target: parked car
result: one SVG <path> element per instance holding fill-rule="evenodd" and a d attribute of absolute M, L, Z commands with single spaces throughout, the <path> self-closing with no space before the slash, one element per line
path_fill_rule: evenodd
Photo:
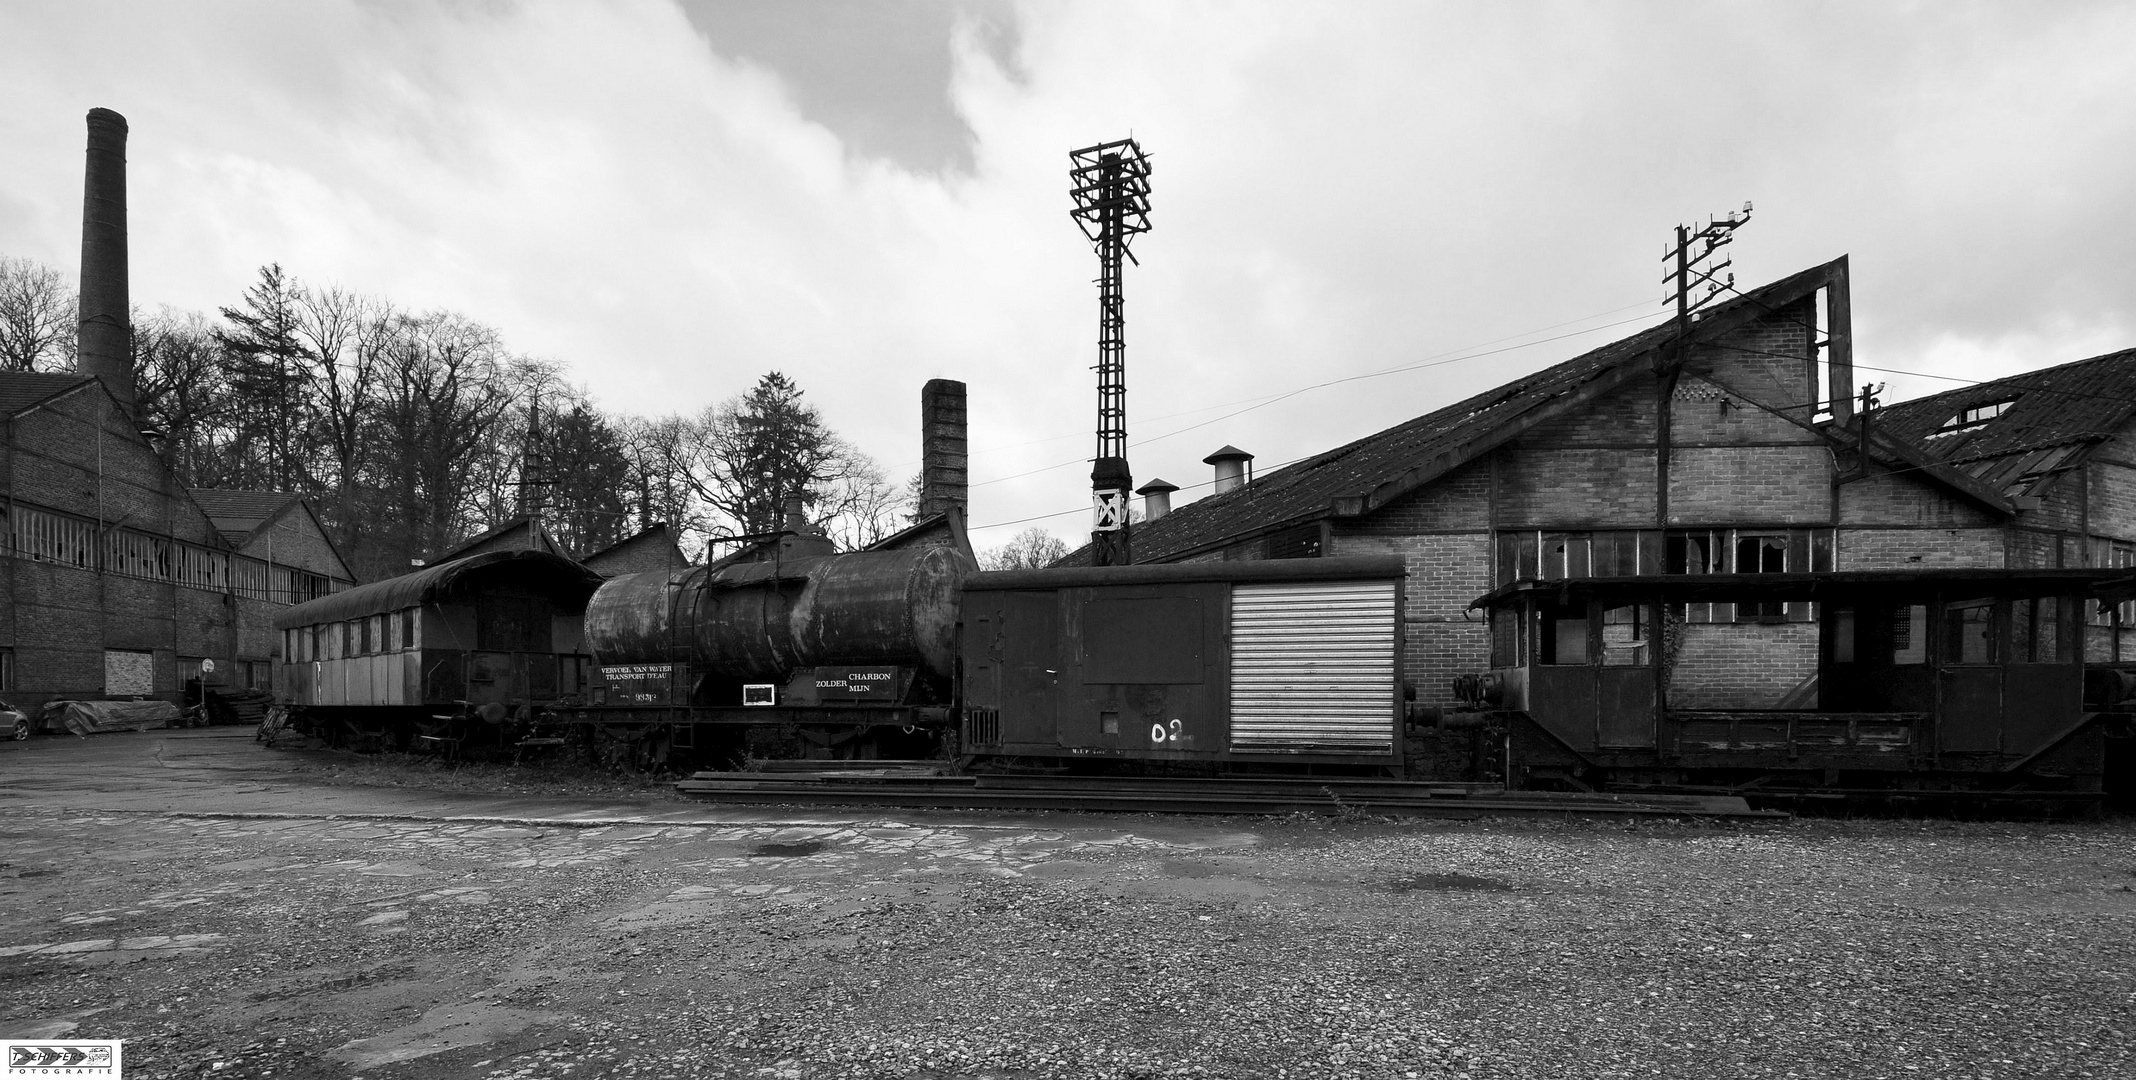
<path fill-rule="evenodd" d="M 5 723 L 10 733 L 10 739 L 16 741 L 27 740 L 32 732 L 32 723 L 25 713 L 17 710 L 10 704 L 0 700 L 0 723 Z"/>

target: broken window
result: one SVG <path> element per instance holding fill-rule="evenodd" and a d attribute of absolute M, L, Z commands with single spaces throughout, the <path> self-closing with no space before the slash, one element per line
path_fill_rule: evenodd
<path fill-rule="evenodd" d="M 1642 605 L 1624 605 L 1604 610 L 1602 632 L 1602 663 L 1606 666 L 1646 666 L 1650 660 L 1647 608 Z"/>
<path fill-rule="evenodd" d="M 1545 533 L 1542 538 L 1541 552 L 1542 558 L 1539 577 L 1550 580 L 1591 577 L 1592 559 L 1591 537 L 1585 533 Z"/>
<path fill-rule="evenodd" d="M 1651 544 L 1657 533 L 1631 530 L 1559 531 L 1520 530 L 1499 533 L 1498 547 L 1498 580 L 1501 585 L 1517 580 L 1554 580 L 1607 576 L 1626 576 L 1657 572 Z"/>
<path fill-rule="evenodd" d="M 1787 572 L 1788 537 L 1781 535 L 1738 533 L 1735 545 L 1735 572 L 1741 574 L 1777 574 Z M 1785 601 L 1763 601 L 1735 604 L 1735 615 L 1738 620 L 1782 619 L 1786 613 Z"/>
<path fill-rule="evenodd" d="M 1948 605 L 1945 609 L 1946 650 L 1944 662 L 1962 664 L 1988 664 L 1996 662 L 1992 629 L 1994 605 L 1993 600 L 1977 600 Z"/>
<path fill-rule="evenodd" d="M 1892 663 L 1896 665 L 1917 665 L 1926 663 L 1926 638 L 1925 629 L 1927 609 L 1922 604 L 1895 608 L 1892 617 Z"/>
<path fill-rule="evenodd" d="M 1980 427 L 2007 411 L 2016 399 L 2012 398 L 1967 407 L 1944 423 L 1934 434 L 1941 435 L 1954 433 Z"/>

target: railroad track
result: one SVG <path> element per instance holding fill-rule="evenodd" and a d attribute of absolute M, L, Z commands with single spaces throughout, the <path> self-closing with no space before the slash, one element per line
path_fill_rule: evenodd
<path fill-rule="evenodd" d="M 1778 811 L 1752 809 L 1740 796 L 1706 795 L 1521 792 L 1492 785 L 1325 778 L 1153 778 L 1026 775 L 945 775 L 936 769 L 910 766 L 800 770 L 790 766 L 759 772 L 700 772 L 675 784 L 678 791 L 694 799 L 723 803 L 890 806 L 894 807 L 1226 814 L 1355 813 L 1471 819 L 1507 815 L 1613 814 L 1679 817 L 1775 818 L 1788 816 Z"/>

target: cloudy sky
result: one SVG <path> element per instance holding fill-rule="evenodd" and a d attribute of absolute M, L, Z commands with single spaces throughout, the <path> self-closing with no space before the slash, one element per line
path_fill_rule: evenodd
<path fill-rule="evenodd" d="M 979 545 L 999 544 L 1030 518 L 1071 540 L 1085 532 L 1095 393 L 1095 258 L 1067 216 L 1067 150 L 1132 134 L 1155 158 L 1153 224 L 1127 277 L 1131 459 L 1138 482 L 1160 476 L 1201 495 L 1211 449 L 1235 443 L 1272 468 L 1633 331 L 1661 313 L 1660 252 L 1672 226 L 1756 202 L 1732 252 L 1744 286 L 1851 254 L 1858 362 L 1900 398 L 2136 345 L 2136 5 L 1900 3 L 1015 3 L 1010 0 L 669 0 L 92 3 L 8 0 L 0 5 L 0 250 L 76 272 L 85 110 L 107 106 L 129 117 L 133 300 L 207 311 L 234 301 L 264 263 L 418 307 L 451 307 L 500 328 L 516 350 L 563 363 L 605 408 L 646 414 L 699 410 L 777 369 L 797 379 L 835 427 L 901 477 L 916 468 L 918 389 L 933 376 L 971 384 L 975 525 Z"/>

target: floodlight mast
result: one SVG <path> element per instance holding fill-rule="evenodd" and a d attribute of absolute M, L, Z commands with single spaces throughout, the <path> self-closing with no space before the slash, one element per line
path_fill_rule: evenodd
<path fill-rule="evenodd" d="M 1129 249 L 1135 235 L 1148 231 L 1150 161 L 1135 140 L 1130 138 L 1071 151 L 1071 193 L 1075 206 L 1070 212 L 1100 258 L 1099 307 L 1097 442 L 1092 474 L 1094 518 L 1092 541 L 1095 565 L 1124 565 L 1132 562 L 1128 496 L 1133 484 L 1126 456 L 1124 306 L 1121 261 L 1137 261 Z"/>

